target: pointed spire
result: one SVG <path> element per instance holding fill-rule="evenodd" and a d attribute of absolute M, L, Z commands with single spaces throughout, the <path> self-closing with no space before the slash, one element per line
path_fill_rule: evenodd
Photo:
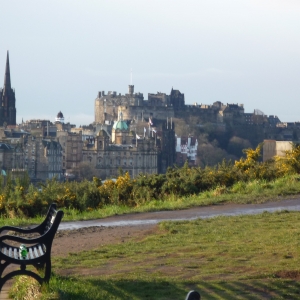
<path fill-rule="evenodd" d="M 7 90 L 11 89 L 10 71 L 9 60 L 9 53 L 7 50 L 6 70 L 5 68 L 4 86 L 4 89 L 9 89 Z"/>

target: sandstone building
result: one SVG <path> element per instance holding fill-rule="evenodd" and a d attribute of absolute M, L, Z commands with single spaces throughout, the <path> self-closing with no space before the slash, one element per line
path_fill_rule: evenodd
<path fill-rule="evenodd" d="M 114 122 L 111 135 L 111 139 L 105 130 L 100 130 L 94 139 L 90 139 L 85 141 L 82 152 L 83 154 L 83 162 L 87 163 L 96 170 L 97 174 L 100 178 L 117 177 L 120 169 L 130 174 L 133 178 L 142 173 L 154 174 L 155 173 L 165 173 L 167 168 L 175 163 L 175 137 L 174 124 L 164 124 L 160 131 L 150 132 L 146 133 L 146 128 L 144 127 L 143 133 L 137 133 L 136 128 L 130 128 L 127 123 L 123 118 L 122 110 L 119 106 L 118 120 Z"/>

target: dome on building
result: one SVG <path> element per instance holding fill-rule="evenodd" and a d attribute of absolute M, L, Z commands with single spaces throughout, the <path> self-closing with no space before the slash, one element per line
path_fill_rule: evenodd
<path fill-rule="evenodd" d="M 126 122 L 124 121 L 123 120 L 123 114 L 121 110 L 119 112 L 119 116 L 117 122 L 116 120 L 113 126 L 113 129 L 118 130 L 128 130 L 128 126 Z"/>
<path fill-rule="evenodd" d="M 57 122 L 64 123 L 64 117 L 61 111 L 57 114 L 57 116 L 55 120 Z"/>
<path fill-rule="evenodd" d="M 121 121 L 119 120 L 115 122 L 113 126 L 113 129 L 118 130 L 128 130 L 128 126 L 126 122 L 125 121 Z"/>
<path fill-rule="evenodd" d="M 61 111 L 57 114 L 57 118 L 64 118 L 64 117 Z"/>

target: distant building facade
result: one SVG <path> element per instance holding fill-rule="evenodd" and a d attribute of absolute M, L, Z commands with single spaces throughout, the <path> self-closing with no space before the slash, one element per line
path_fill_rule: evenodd
<path fill-rule="evenodd" d="M 164 124 L 160 130 L 153 129 L 144 127 L 142 132 L 137 133 L 136 128 L 130 128 L 127 123 L 123 118 L 122 111 L 120 107 L 118 120 L 114 122 L 111 135 L 111 139 L 105 130 L 100 130 L 94 139 L 90 139 L 85 141 L 82 152 L 83 154 L 83 162 L 87 163 L 96 170 L 97 176 L 104 179 L 107 178 L 117 177 L 120 169 L 129 173 L 131 177 L 135 177 L 141 173 L 154 174 L 161 173 L 165 173 L 168 167 L 174 165 L 175 161 L 175 137 L 174 124 Z"/>
<path fill-rule="evenodd" d="M 292 150 L 293 145 L 292 142 L 288 141 L 265 140 L 264 140 L 263 145 L 263 161 L 265 162 L 275 157 L 273 156 L 278 156 L 282 157 L 285 156 L 286 151 L 288 151 Z"/>
<path fill-rule="evenodd" d="M 176 164 L 180 167 L 182 167 L 186 161 L 191 165 L 196 165 L 197 158 L 198 142 L 196 138 L 194 137 L 177 137 L 176 140 Z"/>

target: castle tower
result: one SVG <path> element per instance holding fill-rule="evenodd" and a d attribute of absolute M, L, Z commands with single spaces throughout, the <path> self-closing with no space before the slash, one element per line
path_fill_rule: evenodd
<path fill-rule="evenodd" d="M 9 54 L 7 50 L 7 56 L 5 73 L 4 80 L 4 85 L 3 89 L 0 89 L 0 99 L 1 103 L 0 108 L 0 126 L 3 126 L 4 122 L 7 125 L 16 125 L 16 114 L 15 101 L 16 103 L 15 96 L 15 92 L 11 87 L 10 69 L 9 60 Z"/>
<path fill-rule="evenodd" d="M 128 88 L 128 93 L 131 95 L 133 95 L 134 91 L 134 85 L 129 85 Z"/>

